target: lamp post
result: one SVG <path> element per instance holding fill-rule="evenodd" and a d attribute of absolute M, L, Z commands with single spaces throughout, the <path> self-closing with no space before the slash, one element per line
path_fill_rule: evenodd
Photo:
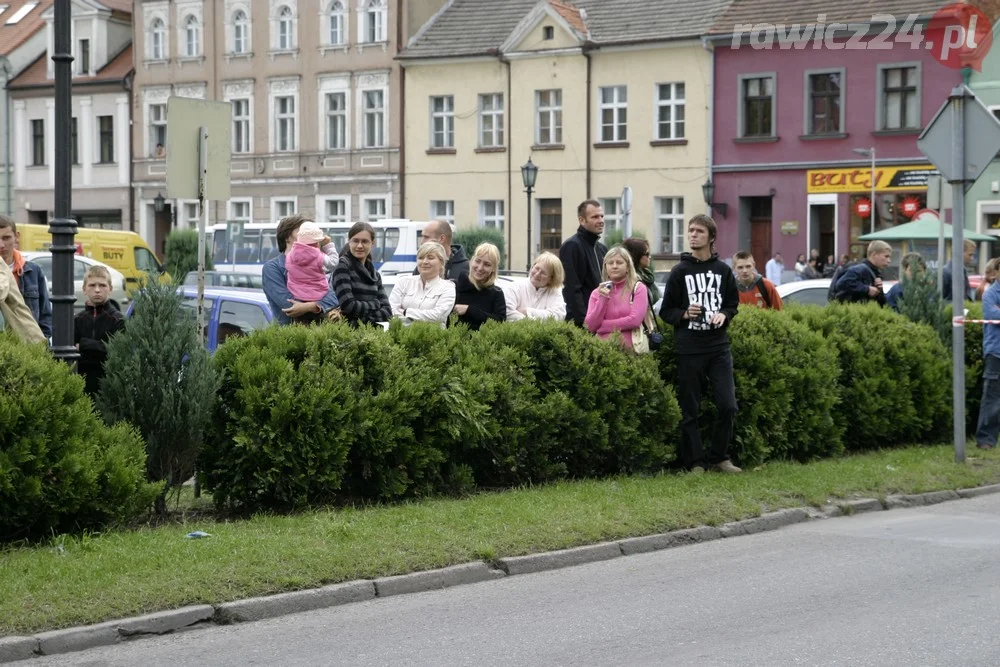
<path fill-rule="evenodd" d="M 714 202 L 715 185 L 710 179 L 702 185 L 703 197 L 706 205 L 709 206 L 710 211 L 717 211 L 721 214 L 723 218 L 726 218 L 728 207 L 727 203 Z"/>
<path fill-rule="evenodd" d="M 5 125 L 4 129 L 5 163 L 5 189 L 6 215 L 13 216 L 12 197 L 12 187 L 11 183 L 12 175 L 11 150 L 11 124 L 10 111 L 11 107 L 8 86 L 13 69 L 7 56 L 0 55 L 0 71 L 4 75 Z"/>
<path fill-rule="evenodd" d="M 50 55 L 54 63 L 55 87 L 54 112 L 55 131 L 54 198 L 54 217 L 49 226 L 52 242 L 52 289 L 53 325 L 52 352 L 55 357 L 73 365 L 79 357 L 74 341 L 73 324 L 75 295 L 73 280 L 73 265 L 75 249 L 76 222 L 70 217 L 72 205 L 71 136 L 72 73 L 71 30 L 72 17 L 70 0 L 54 0 L 53 38 L 54 53 Z"/>
<path fill-rule="evenodd" d="M 530 271 L 532 256 L 532 244 L 531 197 L 536 181 L 538 171 L 538 167 L 534 165 L 530 157 L 528 162 L 521 167 L 522 179 L 527 195 L 527 253 L 526 268 Z"/>
<path fill-rule="evenodd" d="M 871 160 L 871 172 L 870 174 L 871 188 L 870 232 L 874 234 L 875 228 L 875 218 L 876 204 L 875 200 L 876 180 L 876 151 L 874 147 L 868 148 L 856 148 L 852 149 L 854 153 L 865 156 L 870 156 Z"/>

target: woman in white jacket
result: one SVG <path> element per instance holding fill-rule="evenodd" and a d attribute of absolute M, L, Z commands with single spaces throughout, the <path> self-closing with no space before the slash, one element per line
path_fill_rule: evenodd
<path fill-rule="evenodd" d="M 444 248 L 439 242 L 426 242 L 417 251 L 417 275 L 400 275 L 389 298 L 393 316 L 403 319 L 404 324 L 408 325 L 414 321 L 438 322 L 444 328 L 454 307 L 456 298 L 455 282 L 443 279 L 444 269 L 447 260 Z"/>
<path fill-rule="evenodd" d="M 515 321 L 527 318 L 532 319 L 551 319 L 564 320 L 566 315 L 566 307 L 562 292 L 564 270 L 560 259 L 552 252 L 543 252 L 534 262 L 527 281 L 521 281 L 509 286 L 505 286 L 505 295 L 507 306 L 507 321 Z"/>

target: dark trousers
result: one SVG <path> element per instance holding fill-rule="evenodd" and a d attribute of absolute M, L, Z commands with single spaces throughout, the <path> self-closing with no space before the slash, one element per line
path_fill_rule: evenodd
<path fill-rule="evenodd" d="M 995 447 L 1000 433 L 1000 357 L 991 354 L 986 356 L 984 363 L 983 380 L 983 392 L 979 410 L 976 437 L 977 444 L 987 444 Z"/>
<path fill-rule="evenodd" d="M 677 394 L 682 413 L 680 458 L 685 467 L 713 465 L 729 459 L 728 451 L 733 432 L 734 421 L 737 410 L 732 354 L 727 349 L 720 352 L 695 355 L 678 355 L 677 362 L 678 373 Z M 704 383 L 706 379 L 711 383 L 717 414 L 712 436 L 711 447 L 706 458 L 699 428 L 699 415 Z"/>

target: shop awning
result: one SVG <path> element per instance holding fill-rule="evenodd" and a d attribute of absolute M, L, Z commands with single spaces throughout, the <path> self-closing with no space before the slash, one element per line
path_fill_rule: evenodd
<path fill-rule="evenodd" d="M 880 231 L 863 235 L 858 238 L 862 241 L 872 241 L 876 240 L 891 241 L 926 240 L 935 240 L 939 238 L 940 228 L 943 223 L 945 240 L 949 242 L 952 238 L 952 225 L 942 222 L 933 215 L 922 215 L 917 220 Z M 983 241 L 996 241 L 998 237 L 982 234 L 966 229 L 963 234 L 963 238 L 978 242 Z"/>

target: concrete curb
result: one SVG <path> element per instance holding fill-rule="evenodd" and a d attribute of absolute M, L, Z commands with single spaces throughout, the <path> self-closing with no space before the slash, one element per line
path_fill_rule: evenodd
<path fill-rule="evenodd" d="M 426 591 L 502 578 L 506 576 L 539 572 L 667 549 L 719 539 L 774 530 L 797 523 L 868 512 L 929 505 L 947 501 L 1000 493 L 1000 484 L 983 487 L 909 495 L 888 496 L 884 504 L 878 499 L 856 499 L 829 503 L 819 508 L 790 508 L 715 527 L 705 526 L 537 554 L 500 559 L 496 568 L 479 561 L 434 570 L 369 580 L 353 581 L 324 587 L 220 604 L 216 606 L 200 605 L 86 626 L 40 633 L 30 637 L 0 637 L 0 663 L 20 661 L 40 655 L 50 655 L 109 645 L 130 639 L 173 632 L 190 628 L 254 621 L 383 597 Z"/>
<path fill-rule="evenodd" d="M 214 610 L 213 621 L 218 624 L 225 624 L 255 621 L 355 602 L 373 599 L 377 593 L 372 581 L 360 580 L 313 589 L 290 592 L 220 604 Z"/>
<path fill-rule="evenodd" d="M 378 597 L 382 597 L 440 589 L 458 585 L 475 583 L 491 580 L 505 576 L 503 572 L 492 568 L 484 562 L 473 562 L 440 569 L 382 578 L 374 580 L 375 593 Z"/>

